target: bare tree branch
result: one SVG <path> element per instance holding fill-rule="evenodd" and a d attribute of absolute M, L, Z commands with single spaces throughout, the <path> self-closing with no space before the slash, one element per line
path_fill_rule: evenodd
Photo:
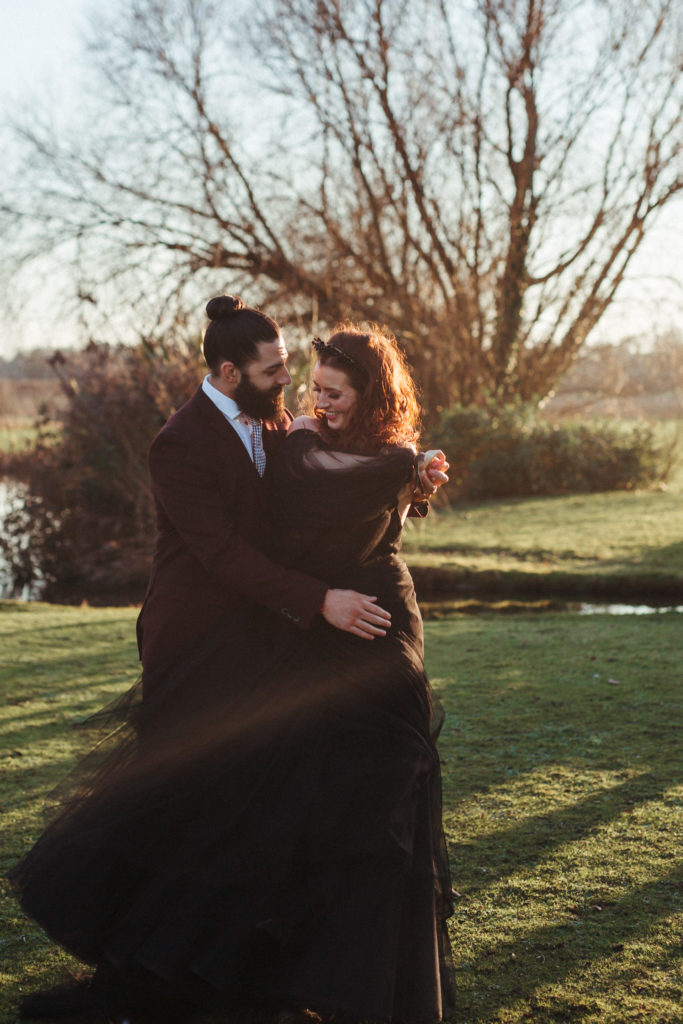
<path fill-rule="evenodd" d="M 422 382 L 425 403 L 433 414 L 452 402 L 541 398 L 564 372 L 621 288 L 631 261 L 658 214 L 683 188 L 680 169 L 681 78 L 676 55 L 677 4 L 672 0 L 481 0 L 469 4 L 418 0 L 265 0 L 258 11 L 228 0 L 121 0 L 93 31 L 90 46 L 95 76 L 80 123 L 67 131 L 42 112 L 16 121 L 12 143 L 24 154 L 16 175 L 0 187 L 0 227 L 6 240 L 6 262 L 23 269 L 51 254 L 73 273 L 73 298 L 90 330 L 108 331 L 124 321 L 146 337 L 182 329 L 192 335 L 206 291 L 245 287 L 291 323 L 329 324 L 341 315 L 386 320 L 396 329 Z"/>

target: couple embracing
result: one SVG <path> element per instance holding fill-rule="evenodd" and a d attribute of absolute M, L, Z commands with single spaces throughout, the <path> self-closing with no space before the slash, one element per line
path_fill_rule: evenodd
<path fill-rule="evenodd" d="M 61 944 L 97 969 L 73 990 L 37 994 L 23 1003 L 24 1017 L 74 1012 L 83 1020 L 129 1021 L 133 1024 L 182 1024 L 204 1013 L 260 1012 L 285 1024 L 323 1019 L 433 1024 L 451 1015 L 453 1000 L 449 942 L 450 880 L 441 820 L 440 769 L 435 743 L 440 719 L 424 670 L 422 625 L 409 572 L 397 553 L 405 516 L 425 514 L 427 496 L 446 480 L 441 452 L 432 461 L 416 453 L 418 407 L 412 380 L 394 338 L 382 328 L 341 324 L 326 342 L 315 339 L 314 415 L 293 419 L 283 406 L 287 352 L 278 324 L 233 296 L 212 299 L 203 351 L 210 372 L 192 399 L 170 419 L 152 444 L 149 462 L 159 530 L 150 583 L 137 625 L 143 678 L 111 712 L 117 728 L 91 756 L 53 821 L 13 873 L 25 909 Z"/>

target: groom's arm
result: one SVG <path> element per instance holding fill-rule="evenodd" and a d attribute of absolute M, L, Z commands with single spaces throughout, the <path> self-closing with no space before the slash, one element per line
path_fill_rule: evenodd
<path fill-rule="evenodd" d="M 172 530 L 213 579 L 231 591 L 241 593 L 304 628 L 308 628 L 318 611 L 335 627 L 367 638 L 382 634 L 389 623 L 389 616 L 374 604 L 374 598 L 354 592 L 331 589 L 323 582 L 298 571 L 286 569 L 271 559 L 243 537 L 234 518 L 227 512 L 225 499 L 219 492 L 209 453 L 198 453 L 193 446 L 170 431 L 163 431 L 153 442 L 149 459 L 152 488 L 160 513 L 160 527 Z"/>
<path fill-rule="evenodd" d="M 209 576 L 231 592 L 241 593 L 306 628 L 321 609 L 328 588 L 323 582 L 280 566 L 242 536 L 237 522 L 229 513 L 225 496 L 220 493 L 210 454 L 197 452 L 194 446 L 171 431 L 164 431 L 155 439 L 150 450 L 149 461 L 152 489 L 159 511 L 159 529 L 174 532 L 188 551 L 195 557 Z"/>

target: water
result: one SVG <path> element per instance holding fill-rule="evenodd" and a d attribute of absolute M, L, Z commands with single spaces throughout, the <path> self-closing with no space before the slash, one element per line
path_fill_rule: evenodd
<path fill-rule="evenodd" d="M 39 599 L 43 584 L 36 582 L 30 586 L 26 585 L 18 590 L 14 587 L 10 570 L 4 553 L 0 547 L 0 599 L 9 599 L 26 601 Z M 17 503 L 21 502 L 24 491 L 23 485 L 11 479 L 0 479 L 0 529 L 4 528 L 5 517 Z"/>
<path fill-rule="evenodd" d="M 653 615 L 675 613 L 683 613 L 683 605 L 657 605 L 599 602 L 564 601 L 557 598 L 531 601 L 510 599 L 496 602 L 477 599 L 461 599 L 454 600 L 428 600 L 420 602 L 423 617 L 428 620 L 443 619 L 455 615 L 462 615 L 488 613 L 499 614 L 540 614 L 569 612 L 584 615 Z"/>
<path fill-rule="evenodd" d="M 641 604 L 634 604 L 582 603 L 578 609 L 580 614 L 641 615 L 669 613 L 673 612 L 678 613 L 683 613 L 683 605 L 672 605 L 660 606 Z"/>
<path fill-rule="evenodd" d="M 4 598 L 9 597 L 10 579 L 8 566 L 2 549 L 0 549 L 0 598 Z M 4 520 L 9 509 L 10 499 L 10 489 L 7 480 L 0 480 L 0 527 L 4 528 Z"/>

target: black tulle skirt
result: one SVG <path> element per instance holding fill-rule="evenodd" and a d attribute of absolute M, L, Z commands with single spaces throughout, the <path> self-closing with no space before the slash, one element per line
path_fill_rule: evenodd
<path fill-rule="evenodd" d="M 223 1010 L 247 1002 L 303 1006 L 381 1022 L 437 1022 L 453 1009 L 452 974 L 446 924 L 450 911 L 450 881 L 441 821 L 440 772 L 435 740 L 439 722 L 423 667 L 421 628 L 409 574 L 396 558 L 373 565 L 373 590 L 394 615 L 391 635 L 368 643 L 321 623 L 306 634 L 246 610 L 244 621 L 216 631 L 185 659 L 141 680 L 99 723 L 110 732 L 72 777 L 52 822 L 12 875 L 25 909 L 57 941 L 88 963 L 148 973 L 195 1006 Z"/>

